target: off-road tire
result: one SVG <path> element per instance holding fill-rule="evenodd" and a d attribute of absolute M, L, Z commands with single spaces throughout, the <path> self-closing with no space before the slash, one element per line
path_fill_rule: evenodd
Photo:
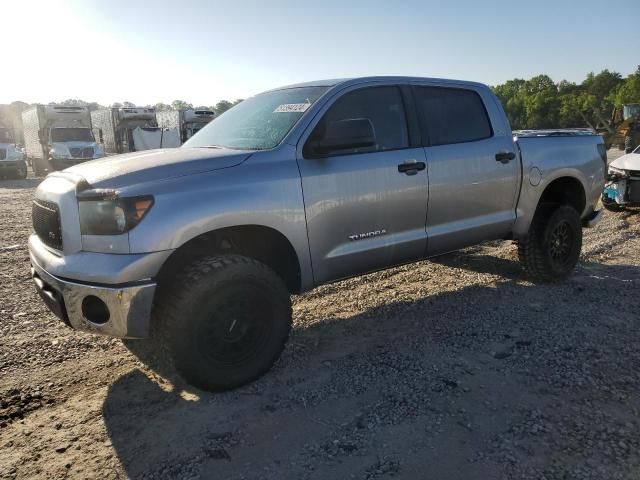
<path fill-rule="evenodd" d="M 526 271 L 534 280 L 546 282 L 560 281 L 571 275 L 578 261 L 582 245 L 582 228 L 579 215 L 573 207 L 567 205 L 543 204 L 538 207 L 526 237 L 518 241 L 518 253 L 519 259 Z"/>
<path fill-rule="evenodd" d="M 238 255 L 223 255 L 202 258 L 189 265 L 170 282 L 159 290 L 154 308 L 155 335 L 171 358 L 174 367 L 187 382 L 203 390 L 224 391 L 250 383 L 268 371 L 281 354 L 289 335 L 292 319 L 290 295 L 280 277 L 264 264 L 256 260 Z"/>

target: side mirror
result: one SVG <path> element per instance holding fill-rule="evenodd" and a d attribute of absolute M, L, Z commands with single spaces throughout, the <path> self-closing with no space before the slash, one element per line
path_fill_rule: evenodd
<path fill-rule="evenodd" d="M 317 141 L 313 148 L 314 151 L 319 154 L 326 154 L 342 150 L 371 147 L 376 145 L 375 131 L 370 120 L 366 118 L 356 118 L 354 119 L 345 119 L 337 121 L 332 121 L 327 124 L 323 137 Z"/>

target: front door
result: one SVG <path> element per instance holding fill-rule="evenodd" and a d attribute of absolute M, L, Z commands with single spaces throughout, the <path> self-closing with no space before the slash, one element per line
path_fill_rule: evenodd
<path fill-rule="evenodd" d="M 403 98 L 398 87 L 390 85 L 353 89 L 343 94 L 326 109 L 307 140 L 307 144 L 322 138 L 326 125 L 330 122 L 354 119 L 369 119 L 375 133 L 375 145 L 370 147 L 346 149 L 319 157 L 307 154 L 306 146 L 298 161 L 301 174 L 310 249 L 315 282 L 322 283 L 422 258 L 426 248 L 427 174 L 423 147 L 410 148 Z"/>

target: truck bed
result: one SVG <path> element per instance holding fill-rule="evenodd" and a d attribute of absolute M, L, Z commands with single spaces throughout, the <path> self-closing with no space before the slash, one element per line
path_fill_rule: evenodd
<path fill-rule="evenodd" d="M 585 208 L 579 213 L 583 219 L 591 213 L 589 205 L 596 205 L 604 185 L 606 170 L 606 152 L 602 137 L 586 129 L 571 129 L 567 130 L 540 130 L 514 131 L 514 138 L 521 158 L 522 180 L 521 192 L 517 207 L 517 218 L 514 230 L 516 236 L 526 234 L 541 193 L 552 182 L 561 177 L 572 177 L 581 183 L 585 194 Z"/>

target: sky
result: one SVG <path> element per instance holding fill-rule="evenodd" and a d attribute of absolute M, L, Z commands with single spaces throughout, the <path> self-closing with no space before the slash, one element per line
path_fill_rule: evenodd
<path fill-rule="evenodd" d="M 2 44 L 0 83 L 0 104 L 16 100 L 45 103 L 73 98 L 105 104 L 127 101 L 143 105 L 180 99 L 198 105 L 213 105 L 221 99 L 245 98 L 265 90 L 302 81 L 370 75 L 407 75 L 473 80 L 495 85 L 512 78 L 527 78 L 544 72 L 557 81 L 564 79 L 580 82 L 588 72 L 607 68 L 628 76 L 640 63 L 640 0 L 618 0 L 610 6 L 601 0 L 539 0 L 532 2 L 477 0 L 434 1 L 426 0 L 368 1 L 358 0 L 271 0 L 267 1 L 225 0 L 1 0 Z"/>

